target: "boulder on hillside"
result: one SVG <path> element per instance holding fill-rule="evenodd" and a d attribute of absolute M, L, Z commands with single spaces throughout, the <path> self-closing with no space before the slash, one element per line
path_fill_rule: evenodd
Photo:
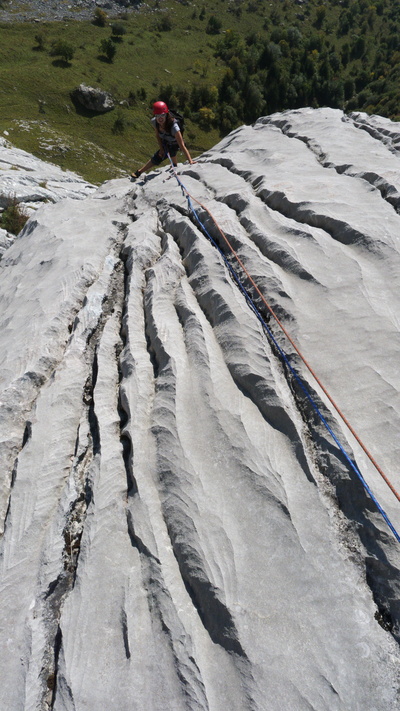
<path fill-rule="evenodd" d="M 114 99 L 110 93 L 98 88 L 89 87 L 82 83 L 71 94 L 71 98 L 85 108 L 91 111 L 99 113 L 104 113 L 112 110 L 115 106 Z"/>

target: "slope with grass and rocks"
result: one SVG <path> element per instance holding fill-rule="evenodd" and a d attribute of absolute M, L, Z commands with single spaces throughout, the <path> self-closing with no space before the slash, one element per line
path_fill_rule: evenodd
<path fill-rule="evenodd" d="M 201 231 L 174 176 L 164 167 L 133 182 L 113 179 L 78 201 L 68 197 L 36 210 L 0 262 L 0 455 L 1 459 L 0 706 L 8 709 L 188 711 L 277 711 L 395 711 L 399 706 L 400 554 L 399 544 L 350 464 L 355 462 L 397 531 L 400 527 L 400 506 L 272 317 L 266 334 L 219 252 Z M 270 115 L 233 132 L 191 166 L 178 165 L 178 176 L 190 193 L 210 211 L 286 329 L 390 479 L 396 484 L 400 417 L 399 348 L 400 241 L 398 124 L 380 118 L 328 109 L 306 109 Z M 288 368 L 288 362 L 298 373 L 338 441 L 332 439 Z M 197 214 L 232 265 L 223 238 L 200 205 Z M 251 283 L 240 273 L 249 294 L 264 308 Z"/>
<path fill-rule="evenodd" d="M 67 20 L 93 20 L 94 12 L 97 8 L 103 9 L 111 17 L 117 17 L 120 13 L 128 8 L 137 7 L 140 3 L 123 0 L 119 2 L 112 0 L 30 0 L 28 3 L 23 0 L 3 0 L 0 4 L 0 21 L 5 22 L 25 22 L 29 21 L 46 22 L 59 22 Z"/>

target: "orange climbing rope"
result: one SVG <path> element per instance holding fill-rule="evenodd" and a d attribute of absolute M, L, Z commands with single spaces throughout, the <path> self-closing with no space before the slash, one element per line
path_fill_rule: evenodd
<path fill-rule="evenodd" d="M 400 495 L 396 489 L 365 445 L 357 434 L 352 426 L 340 409 L 319 378 L 299 349 L 283 325 L 249 273 L 236 251 L 212 214 L 207 207 L 189 193 L 178 178 L 177 174 L 173 170 L 178 181 L 192 201 L 196 202 L 209 216 L 226 244 L 244 273 L 260 298 L 270 314 L 271 314 L 302 361 L 332 405 L 353 436 L 378 472 L 399 502 L 400 500 Z"/>

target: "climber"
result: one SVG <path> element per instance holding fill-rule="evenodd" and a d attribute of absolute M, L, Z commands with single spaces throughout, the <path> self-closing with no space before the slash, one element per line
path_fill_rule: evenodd
<path fill-rule="evenodd" d="M 176 155 L 179 149 L 184 153 L 190 164 L 194 163 L 186 146 L 183 140 L 181 128 L 176 117 L 170 112 L 165 102 L 158 101 L 153 104 L 153 118 L 150 120 L 154 127 L 159 148 L 149 160 L 146 164 L 131 174 L 131 179 L 136 179 L 144 172 L 154 166 L 159 166 L 167 157 L 168 152 L 175 167 L 177 164 Z"/>

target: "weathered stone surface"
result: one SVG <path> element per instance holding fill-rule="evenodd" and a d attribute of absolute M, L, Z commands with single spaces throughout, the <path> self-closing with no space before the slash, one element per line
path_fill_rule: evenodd
<path fill-rule="evenodd" d="M 0 262 L 0 418 L 1 438 L 0 709 L 215 711 L 393 711 L 399 707 L 400 547 L 334 442 L 314 416 L 309 403 L 289 375 L 218 253 L 187 214 L 187 202 L 166 168 L 135 183 L 112 180 L 82 201 L 63 200 L 38 211 Z M 191 193 L 213 213 L 259 287 L 353 425 L 394 482 L 397 473 L 400 415 L 399 388 L 400 217 L 397 212 L 399 158 L 394 143 L 397 125 L 364 116 L 345 117 L 340 111 L 308 109 L 270 116 L 234 132 L 192 166 L 179 167 L 180 177 Z M 330 426 L 350 452 L 396 526 L 400 529 L 400 508 L 274 321 L 269 328 L 314 394 Z M 225 250 L 221 236 L 200 207 L 209 231 Z"/>
<path fill-rule="evenodd" d="M 42 203 L 50 202 L 54 203 L 66 197 L 77 199 L 82 199 L 94 192 L 97 188 L 70 171 L 64 170 L 57 166 L 41 160 L 22 150 L 15 148 L 5 139 L 0 137 L 0 207 L 5 207 L 9 198 L 15 198 L 18 203 L 37 203 L 37 208 Z"/>
<path fill-rule="evenodd" d="M 88 110 L 99 113 L 104 113 L 112 110 L 115 106 L 114 100 L 110 93 L 100 89 L 87 86 L 83 83 L 72 92 L 72 98 Z"/>
<path fill-rule="evenodd" d="M 16 148 L 4 138 L 0 137 L 0 208 L 4 208 L 8 205 L 10 200 L 15 200 L 26 214 L 31 215 L 44 204 L 57 202 L 64 198 L 83 199 L 95 191 L 96 187 L 86 182 L 79 176 L 69 171 L 64 171 L 59 167 L 41 160 L 22 150 Z M 13 234 L 4 235 L 4 230 L 0 230 L 0 257 L 15 238 Z"/>
<path fill-rule="evenodd" d="M 13 235 L 9 233 L 5 230 L 0 228 L 0 257 L 12 243 L 14 239 L 14 235 Z"/>
<path fill-rule="evenodd" d="M 122 3 L 117 0 L 69 0 L 67 4 L 63 2 L 48 2 L 48 0 L 30 0 L 29 4 L 23 0 L 12 0 L 12 2 L 3 3 L 0 9 L 0 20 L 7 22 L 27 21 L 32 20 L 38 23 L 46 21 L 62 21 L 67 19 L 78 20 L 89 20 L 94 18 L 94 13 L 97 7 L 101 7 L 105 9 L 109 17 L 118 17 L 122 8 L 140 6 L 140 3 L 130 1 Z"/>

